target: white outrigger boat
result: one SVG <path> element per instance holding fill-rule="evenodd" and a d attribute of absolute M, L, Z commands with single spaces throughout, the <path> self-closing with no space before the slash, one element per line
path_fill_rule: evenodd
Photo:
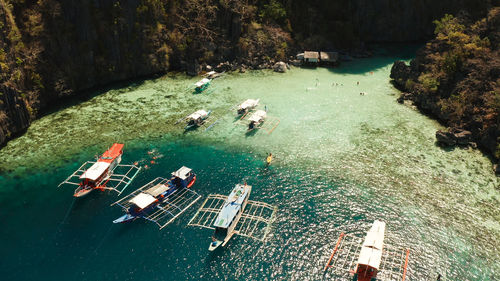
<path fill-rule="evenodd" d="M 210 84 L 212 79 L 204 78 L 199 81 L 195 83 L 195 91 L 198 93 L 200 93 L 204 91 Z"/>
<path fill-rule="evenodd" d="M 373 278 L 376 278 L 378 270 L 379 270 L 382 258 L 382 253 L 384 245 L 385 227 L 385 222 L 375 220 L 372 226 L 368 232 L 362 245 L 358 260 L 357 266 L 355 270 L 359 281 L 369 281 Z"/>
<path fill-rule="evenodd" d="M 262 110 L 257 110 L 257 111 L 252 114 L 252 115 L 248 120 L 250 121 L 248 125 L 248 131 L 251 131 L 259 127 L 265 120 L 267 116 L 267 115 L 266 111 Z"/>
<path fill-rule="evenodd" d="M 366 235 L 364 239 L 353 235 L 341 233 L 330 257 L 324 268 L 325 273 L 330 268 L 334 269 L 331 272 L 335 280 L 342 280 L 347 279 L 351 280 L 366 281 L 378 280 L 383 281 L 392 281 L 399 280 L 404 281 L 408 275 L 409 249 L 400 248 L 396 248 L 384 244 L 386 222 L 375 220 Z M 416 280 L 422 280 L 417 278 Z"/>
<path fill-rule="evenodd" d="M 63 182 L 59 186 L 65 185 L 65 184 L 78 186 L 77 187 L 74 192 L 74 197 L 82 197 L 88 194 L 95 189 L 104 190 L 111 190 L 116 191 L 119 196 L 133 180 L 140 170 L 140 168 L 134 165 L 120 165 L 124 145 L 116 143 L 99 157 L 96 162 L 90 161 L 86 162 Z M 123 173 L 116 172 L 117 168 L 124 169 Z"/>
<path fill-rule="evenodd" d="M 258 106 L 260 99 L 247 99 L 247 100 L 240 104 L 237 109 L 237 114 L 240 115 L 248 113 L 251 109 L 252 110 Z"/>
<path fill-rule="evenodd" d="M 198 127 L 204 124 L 206 119 L 208 118 L 211 113 L 211 110 L 207 111 L 203 110 L 199 110 L 189 115 L 185 118 L 187 120 L 187 124 L 185 128 L 186 129 L 190 129 L 196 127 Z"/>
<path fill-rule="evenodd" d="M 264 240 L 269 231 L 269 227 L 274 215 L 276 208 L 266 203 L 248 200 L 252 186 L 245 184 L 237 184 L 232 191 L 229 196 L 214 194 L 209 195 L 201 207 L 187 225 L 198 226 L 215 230 L 209 247 L 209 251 L 213 251 L 220 246 L 225 246 L 234 234 L 248 237 L 262 241 Z"/>
<path fill-rule="evenodd" d="M 248 200 L 251 190 L 251 186 L 247 185 L 237 184 L 228 197 L 214 224 L 215 228 L 215 232 L 209 247 L 209 251 L 213 251 L 221 245 L 225 246 L 230 239 L 234 234 L 234 229 L 240 218 L 248 202 Z"/>
<path fill-rule="evenodd" d="M 211 71 L 206 73 L 206 77 L 209 79 L 213 79 L 212 80 L 221 76 L 222 74 L 223 73 L 219 73 L 215 71 Z"/>

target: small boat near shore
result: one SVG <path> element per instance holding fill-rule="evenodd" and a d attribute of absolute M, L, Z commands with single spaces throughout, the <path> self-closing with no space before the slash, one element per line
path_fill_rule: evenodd
<path fill-rule="evenodd" d="M 266 111 L 262 110 L 258 110 L 252 114 L 248 120 L 249 120 L 248 129 L 248 131 L 251 131 L 260 127 L 261 125 L 265 120 L 267 116 L 267 115 Z"/>
<path fill-rule="evenodd" d="M 196 93 L 200 93 L 207 89 L 211 82 L 211 79 L 207 78 L 204 78 L 194 84 L 195 85 L 195 89 Z"/>
<path fill-rule="evenodd" d="M 206 73 L 206 78 L 213 80 L 214 79 L 219 77 L 224 73 L 219 73 L 215 71 L 210 71 Z"/>
<path fill-rule="evenodd" d="M 189 168 L 184 166 L 172 173 L 172 178 L 168 179 L 159 177 L 120 200 L 112 204 L 121 207 L 127 213 L 112 222 L 115 223 L 125 223 L 141 218 L 157 223 L 161 229 L 183 212 L 196 201 L 201 197 L 190 189 L 196 181 L 196 174 Z"/>
<path fill-rule="evenodd" d="M 248 99 L 242 103 L 239 106 L 238 104 L 237 113 L 238 115 L 242 115 L 247 113 L 251 110 L 252 110 L 258 106 L 260 99 Z"/>
<path fill-rule="evenodd" d="M 197 127 L 203 125 L 210 115 L 211 114 L 211 110 L 206 111 L 204 110 L 199 110 L 191 114 L 186 117 L 187 124 L 185 128 L 186 130 L 189 129 Z"/>
<path fill-rule="evenodd" d="M 74 197 L 82 197 L 87 195 L 95 189 L 104 190 L 113 190 L 121 194 L 124 190 L 131 182 L 139 172 L 140 168 L 134 165 L 120 165 L 123 153 L 124 144 L 115 143 L 100 156 L 96 162 L 89 161 L 85 162 L 82 166 L 58 186 L 67 184 L 79 186 L 74 190 Z M 121 174 L 115 171 L 119 166 L 126 169 L 125 173 Z M 75 181 L 75 177 L 79 179 L 79 181 Z M 119 189 L 122 185 L 124 188 Z"/>

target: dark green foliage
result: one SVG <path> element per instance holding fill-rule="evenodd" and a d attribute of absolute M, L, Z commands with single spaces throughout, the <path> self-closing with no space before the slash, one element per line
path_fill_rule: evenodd
<path fill-rule="evenodd" d="M 279 23 L 283 23 L 287 16 L 287 13 L 285 9 L 281 3 L 277 0 L 270 0 L 269 4 L 265 4 L 263 9 L 260 14 L 260 16 L 262 20 L 272 20 Z"/>
<path fill-rule="evenodd" d="M 406 81 L 396 81 L 404 90 L 413 93 L 413 99 L 420 108 L 436 116 L 448 126 L 464 128 L 473 132 L 476 140 L 495 157 L 500 158 L 500 94 L 500 54 L 497 43 L 500 39 L 500 25 L 496 24 L 500 21 L 500 8 L 494 8 L 489 13 L 487 17 L 473 22 L 466 18 L 458 18 L 451 15 L 446 15 L 440 20 L 434 21 L 436 38 L 419 51 L 418 56 L 412 64 L 411 73 Z"/>

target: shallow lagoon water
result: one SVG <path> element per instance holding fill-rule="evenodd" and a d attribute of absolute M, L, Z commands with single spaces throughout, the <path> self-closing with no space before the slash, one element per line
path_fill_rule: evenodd
<path fill-rule="evenodd" d="M 0 264 L 0 273 L 9 280 L 215 280 L 313 280 L 333 278 L 322 274 L 322 269 L 332 250 L 340 232 L 363 234 L 375 218 L 387 221 L 387 242 L 410 248 L 410 280 L 430 280 L 436 272 L 445 273 L 449 280 L 494 280 L 499 273 L 500 220 L 498 180 L 493 176 L 491 162 L 478 151 L 461 149 L 443 150 L 435 145 L 434 132 L 441 126 L 410 107 L 395 103 L 397 91 L 389 84 L 390 65 L 397 58 L 409 59 L 405 54 L 380 55 L 371 58 L 356 60 L 334 69 L 294 69 L 284 74 L 262 71 L 227 75 L 213 82 L 210 93 L 194 94 L 188 89 L 198 78 L 171 75 L 110 90 L 78 104 L 52 113 L 34 122 L 25 135 L 8 143 L 0 152 L 0 190 L 3 212 L 0 236 L 5 243 Z M 279 206 L 279 212 L 267 241 L 262 243 L 239 237 L 231 241 L 225 249 L 212 254 L 207 251 L 211 231 L 185 226 L 201 202 L 160 232 L 153 224 L 139 221 L 125 225 L 113 225 L 111 221 L 121 215 L 121 209 L 108 206 L 118 199 L 114 194 L 96 193 L 80 200 L 73 200 L 71 188 L 55 188 L 60 182 L 83 162 L 91 159 L 115 141 L 126 142 L 123 163 L 139 161 L 144 168 L 125 193 L 129 192 L 155 177 L 168 174 L 182 165 L 193 167 L 199 178 L 193 188 L 204 196 L 213 193 L 227 194 L 234 185 L 245 180 L 254 186 L 251 198 Z M 271 116 L 281 122 L 270 135 L 264 130 L 248 135 L 229 109 L 246 98 L 260 98 Z M 174 123 L 181 117 L 201 108 L 213 110 L 212 120 L 219 120 L 210 130 L 183 131 L 183 125 Z M 269 167 L 264 166 L 265 157 L 271 151 L 277 160 Z M 148 150 L 164 156 L 151 165 Z"/>

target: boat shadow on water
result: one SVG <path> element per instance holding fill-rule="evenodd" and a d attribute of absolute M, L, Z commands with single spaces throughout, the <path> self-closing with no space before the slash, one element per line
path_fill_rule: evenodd
<path fill-rule="evenodd" d="M 93 190 L 95 191 L 91 192 L 83 198 L 76 198 L 74 199 L 75 201 L 73 205 L 72 204 L 71 212 L 78 211 L 76 210 L 81 210 L 85 212 L 89 212 L 91 210 L 99 210 L 99 209 L 101 205 L 106 205 L 106 204 L 108 200 L 108 195 L 112 196 L 111 192 L 109 191 Z"/>
<path fill-rule="evenodd" d="M 254 136 L 257 132 L 258 130 L 256 129 L 255 129 L 248 131 L 247 129 L 247 132 L 246 130 L 245 137 L 250 137 Z"/>
<path fill-rule="evenodd" d="M 195 131 L 199 128 L 196 126 L 190 126 L 192 127 L 184 128 L 183 134 L 187 134 L 191 132 Z"/>

